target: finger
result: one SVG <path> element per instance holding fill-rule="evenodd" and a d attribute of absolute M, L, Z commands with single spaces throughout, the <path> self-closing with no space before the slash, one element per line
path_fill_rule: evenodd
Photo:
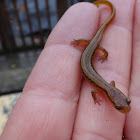
<path fill-rule="evenodd" d="M 131 78 L 130 87 L 129 91 L 131 100 L 132 101 L 131 106 L 131 111 L 128 115 L 126 120 L 126 124 L 125 129 L 126 127 L 126 133 L 129 139 L 134 140 L 140 139 L 140 110 L 139 106 L 140 100 L 140 70 L 139 72 L 140 68 L 140 35 L 139 36 L 140 28 L 140 19 L 139 15 L 140 11 L 140 1 L 136 0 L 135 7 L 134 25 L 133 38 L 133 50 L 132 67 Z"/>
<path fill-rule="evenodd" d="M 124 0 L 126 1 L 119 0 L 115 1 L 111 0 L 116 8 L 116 15 L 115 19 L 109 26 L 105 31 L 101 44 L 101 46 L 105 48 L 109 53 L 108 57 L 108 61 L 107 61 L 102 64 L 99 62 L 94 62 L 94 65 L 97 72 L 101 74 L 102 77 L 110 83 L 110 81 L 114 80 L 117 88 L 121 90 L 128 97 L 128 93 L 130 66 L 131 58 L 132 24 L 134 4 L 134 1 L 130 0 Z M 125 118 L 125 115 L 119 112 L 113 108 L 109 101 L 99 96 L 101 105 L 95 104 L 91 95 L 91 92 L 94 88 L 89 83 L 86 78 L 83 83 L 83 86 L 81 90 L 81 94 L 75 126 L 73 140 L 98 139 L 105 139 L 112 140 L 110 139 L 117 140 L 122 139 L 123 130 Z M 101 7 L 100 16 L 101 14 L 101 23 L 106 20 L 110 13 L 110 9 L 105 6 Z"/>
<path fill-rule="evenodd" d="M 77 49 L 70 46 L 70 42 L 74 39 L 80 37 L 88 38 L 94 33 L 89 31 L 92 30 L 93 32 L 98 23 L 97 19 L 96 8 L 88 4 L 77 4 L 68 10 L 58 23 L 55 28 L 52 32 L 29 78 L 26 84 L 23 92 L 12 112 L 0 140 L 12 140 L 10 139 L 19 140 L 29 140 L 33 139 L 40 140 L 44 139 L 53 140 L 59 140 L 70 139 L 73 127 L 74 121 L 75 116 L 77 108 L 77 102 L 79 97 L 80 83 L 81 78 L 79 61 L 80 59 L 81 52 Z M 92 25 L 90 28 L 86 28 Z"/>

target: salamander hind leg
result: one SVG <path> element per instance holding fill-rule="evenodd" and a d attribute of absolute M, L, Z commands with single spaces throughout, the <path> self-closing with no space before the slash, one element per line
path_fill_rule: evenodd
<path fill-rule="evenodd" d="M 96 95 L 100 93 L 100 92 L 96 90 L 92 90 L 91 93 L 94 100 L 95 104 L 98 103 L 100 105 L 101 100 L 98 99 Z"/>
<path fill-rule="evenodd" d="M 111 85 L 114 87 L 115 87 L 115 81 L 111 81 L 110 84 Z"/>
<path fill-rule="evenodd" d="M 108 53 L 105 48 L 104 48 L 100 46 L 98 46 L 96 50 L 98 51 L 98 50 L 102 52 L 104 54 L 100 56 L 98 60 L 101 60 L 102 62 L 103 63 L 106 59 L 107 61 Z"/>
<path fill-rule="evenodd" d="M 70 45 L 72 45 L 74 47 L 80 46 L 85 47 L 89 45 L 90 41 L 91 40 L 78 39 L 80 40 L 73 40 Z"/>

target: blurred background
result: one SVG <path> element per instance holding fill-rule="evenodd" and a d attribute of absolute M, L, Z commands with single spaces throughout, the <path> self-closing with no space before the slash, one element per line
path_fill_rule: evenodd
<path fill-rule="evenodd" d="M 70 6 L 76 3 L 85 1 L 86 2 L 92 2 L 95 0 L 0 0 L 0 135 L 11 111 L 17 100 L 20 95 L 26 81 L 37 59 L 40 54 L 47 39 L 51 31 L 64 13 Z"/>

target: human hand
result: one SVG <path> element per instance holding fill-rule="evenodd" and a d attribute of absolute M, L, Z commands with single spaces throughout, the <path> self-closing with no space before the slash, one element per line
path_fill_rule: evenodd
<path fill-rule="evenodd" d="M 140 29 L 140 21 L 139 17 L 140 7 L 140 2 L 137 0 L 135 5 L 135 0 L 119 0 L 115 1 L 111 0 L 116 8 L 116 16 L 114 20 L 105 31 L 101 44 L 109 53 L 108 60 L 102 64 L 99 62 L 95 62 L 95 68 L 102 76 L 105 79 L 109 82 L 115 80 L 117 89 L 118 87 L 127 96 L 129 95 L 132 102 L 130 105 L 131 109 L 130 113 L 126 116 L 114 109 L 108 101 L 101 97 L 101 105 L 95 104 L 91 95 L 91 91 L 95 88 L 85 79 L 82 80 L 82 76 L 79 63 L 82 50 L 70 46 L 70 42 L 74 39 L 84 38 L 87 39 L 91 39 L 98 29 L 99 15 L 101 16 L 101 23 L 106 20 L 110 13 L 110 10 L 102 5 L 100 13 L 98 8 L 92 4 L 84 3 L 78 4 L 70 8 L 61 19 L 52 32 L 28 80 L 22 93 L 10 116 L 0 140 L 26 140 L 67 140 L 71 139 L 75 140 L 100 139 L 110 139 L 117 140 L 122 139 L 123 128 L 126 137 L 132 140 L 136 140 L 140 138 L 139 127 L 140 118 L 139 99 L 137 97 L 139 89 L 139 60 L 140 62 L 139 55 L 140 51 L 138 46 L 140 38 L 138 34 Z M 131 68 L 131 59 L 132 61 L 132 71 Z"/>

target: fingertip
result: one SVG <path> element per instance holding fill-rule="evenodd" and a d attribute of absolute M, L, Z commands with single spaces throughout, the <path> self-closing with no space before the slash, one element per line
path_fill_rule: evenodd
<path fill-rule="evenodd" d="M 99 15 L 97 8 L 93 4 L 86 2 L 82 2 L 77 4 L 76 4 L 72 6 L 66 11 L 57 24 L 51 33 L 47 41 L 45 46 L 53 45 L 56 44 L 60 44 L 64 43 L 66 44 L 70 44 L 70 42 L 74 39 L 84 38 L 87 39 L 92 37 L 96 30 L 98 25 Z"/>

